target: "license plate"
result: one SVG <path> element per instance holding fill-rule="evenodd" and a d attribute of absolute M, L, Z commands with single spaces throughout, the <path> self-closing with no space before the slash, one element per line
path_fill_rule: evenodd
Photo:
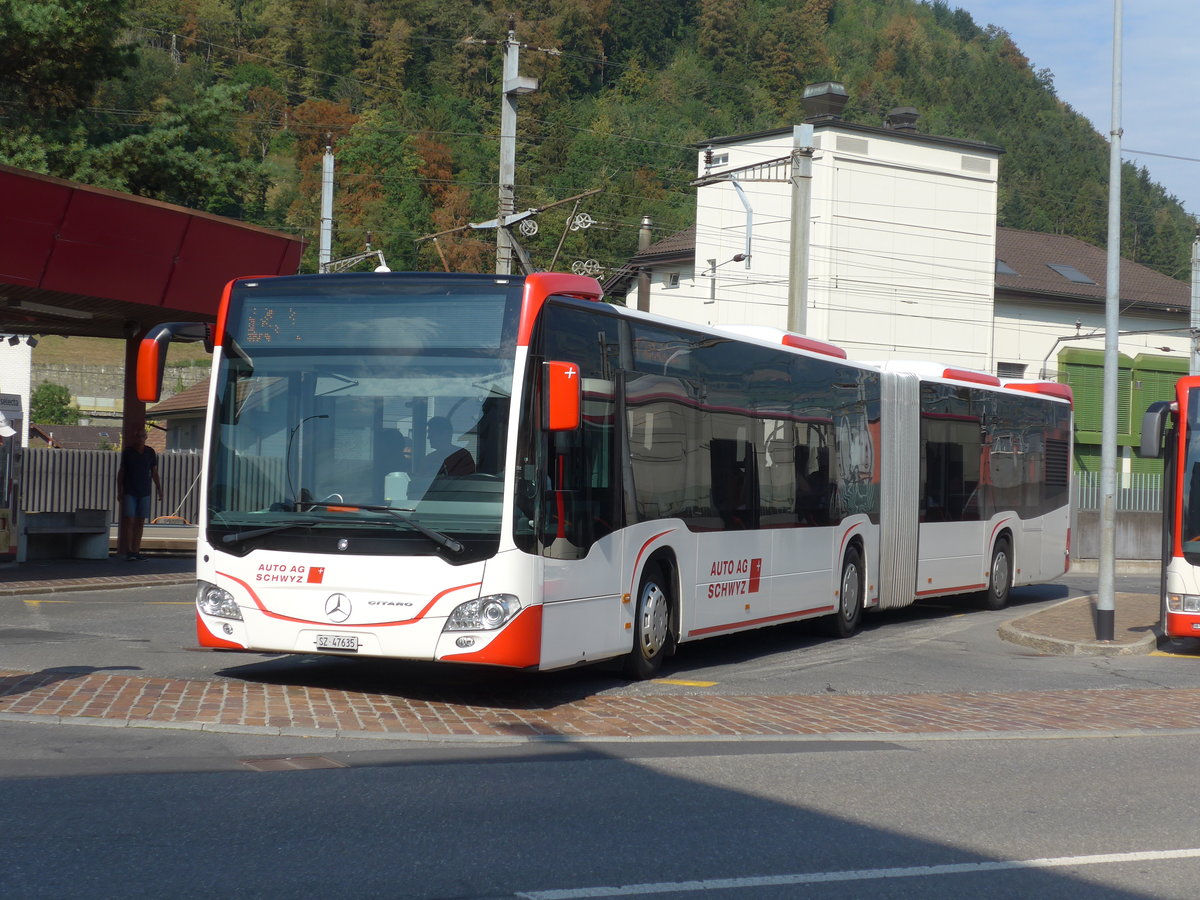
<path fill-rule="evenodd" d="M 360 646 L 358 638 L 354 635 L 332 634 L 317 634 L 316 639 L 316 650 L 335 650 L 343 652 L 357 652 Z"/>

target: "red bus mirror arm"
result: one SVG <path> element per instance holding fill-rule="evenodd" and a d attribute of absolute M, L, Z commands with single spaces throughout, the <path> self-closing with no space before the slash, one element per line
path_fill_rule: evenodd
<path fill-rule="evenodd" d="M 185 322 L 161 323 L 152 328 L 141 341 L 138 351 L 136 374 L 137 398 L 146 403 L 156 403 L 160 397 L 168 344 L 173 340 L 185 342 L 203 341 L 207 351 L 212 352 L 212 327 L 204 323 Z"/>
<path fill-rule="evenodd" d="M 579 366 L 573 363 L 564 361 L 548 361 L 543 364 L 547 388 L 546 403 L 546 428 L 550 431 L 568 431 L 578 429 L 582 423 L 582 392 Z"/>

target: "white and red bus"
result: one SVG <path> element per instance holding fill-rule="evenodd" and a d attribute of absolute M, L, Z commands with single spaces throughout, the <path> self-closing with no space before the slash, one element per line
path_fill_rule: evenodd
<path fill-rule="evenodd" d="M 1164 459 L 1163 486 L 1162 576 L 1160 585 L 1161 621 L 1164 634 L 1170 637 L 1200 637 L 1200 376 L 1185 376 L 1176 383 L 1176 400 L 1153 402 L 1143 417 L 1140 456 Z"/>
<path fill-rule="evenodd" d="M 630 676 L 648 678 L 682 642 L 820 616 L 836 635 L 854 634 L 865 609 L 901 607 L 928 595 L 978 594 L 993 609 L 1005 605 L 1011 586 L 1050 579 L 1066 571 L 1069 539 L 1070 394 L 1060 384 L 1003 384 L 989 375 L 943 367 L 857 364 L 832 345 L 768 329 L 715 331 L 604 303 L 596 280 L 570 275 L 501 276 L 379 273 L 242 279 L 228 286 L 213 334 L 214 354 L 197 555 L 197 631 L 204 646 L 404 658 L 547 669 L 623 656 Z M 138 368 L 142 399 L 153 399 L 168 339 L 185 328 L 167 324 L 144 340 Z"/>

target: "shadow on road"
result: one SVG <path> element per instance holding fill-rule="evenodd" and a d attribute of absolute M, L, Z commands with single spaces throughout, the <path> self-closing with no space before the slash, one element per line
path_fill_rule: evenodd
<path fill-rule="evenodd" d="M 214 674 L 221 677 L 260 683 L 313 687 L 398 697 L 414 700 L 522 710 L 545 710 L 625 688 L 619 660 L 544 673 L 437 663 L 313 655 L 281 655 L 273 659 L 222 668 Z M 686 678 L 690 670 L 742 663 L 829 642 L 818 619 L 736 633 L 687 644 L 674 656 L 666 660 L 659 678 Z M 971 597 L 931 598 L 901 609 L 873 612 L 863 617 L 864 632 L 957 616 L 976 607 Z M 1071 592 L 1065 585 L 1053 584 L 1016 588 L 1012 593 L 1009 611 L 1066 598 Z"/>
<path fill-rule="evenodd" d="M 138 666 L 110 666 L 102 667 L 80 666 L 45 668 L 37 672 L 12 675 L 0 677 L 0 707 L 4 701 L 28 692 L 61 682 L 71 680 L 106 671 L 142 671 Z"/>

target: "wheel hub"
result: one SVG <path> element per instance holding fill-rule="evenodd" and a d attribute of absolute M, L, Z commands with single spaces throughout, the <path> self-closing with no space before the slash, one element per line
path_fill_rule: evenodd
<path fill-rule="evenodd" d="M 643 654 L 648 658 L 655 656 L 666 643 L 668 631 L 668 606 L 665 594 L 657 585 L 651 584 L 646 586 L 642 599 L 641 610 L 641 646 Z"/>

